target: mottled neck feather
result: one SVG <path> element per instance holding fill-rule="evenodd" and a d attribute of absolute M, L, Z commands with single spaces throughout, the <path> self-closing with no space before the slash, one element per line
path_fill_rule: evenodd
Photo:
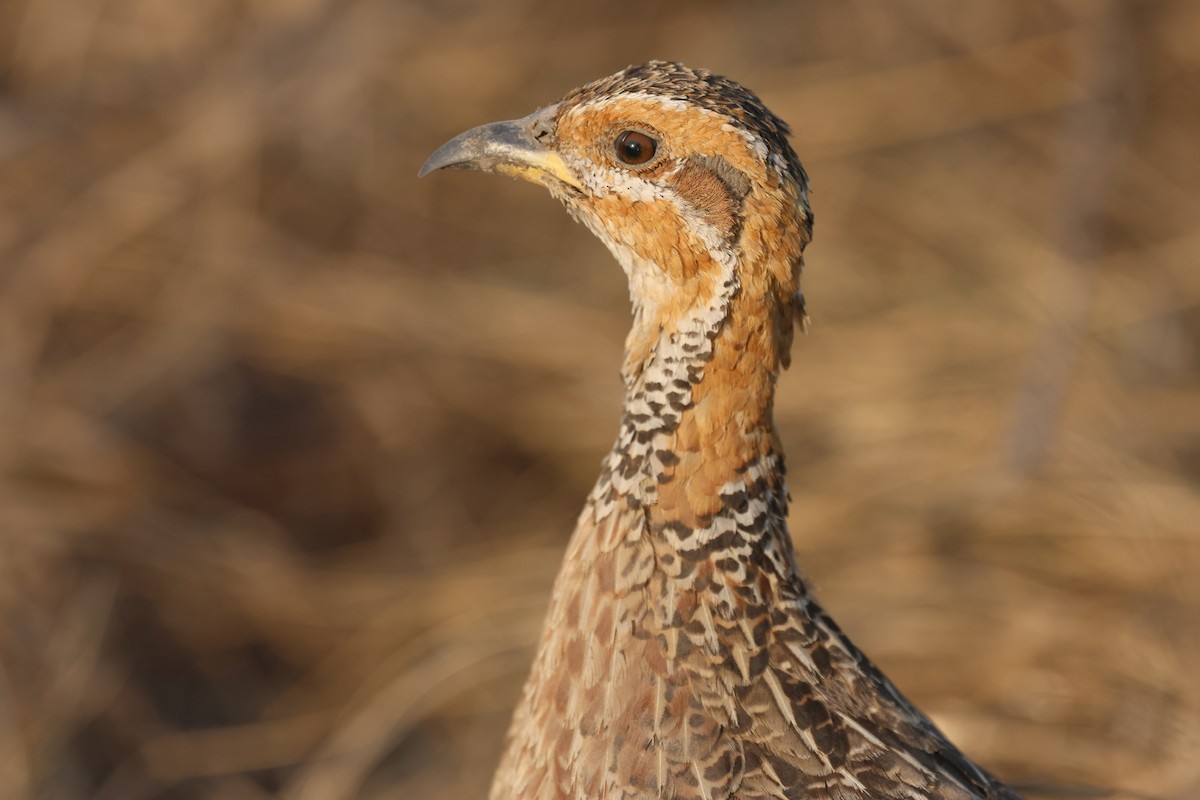
<path fill-rule="evenodd" d="M 785 523 L 787 504 L 783 457 L 772 419 L 774 392 L 779 370 L 786 364 L 792 336 L 795 287 L 802 240 L 798 235 L 796 246 L 752 251 L 759 261 L 749 264 L 732 257 L 717 259 L 693 270 L 693 294 L 685 307 L 636 307 L 624 371 L 626 394 L 621 430 L 588 506 L 597 524 L 615 510 L 636 509 L 645 514 L 646 532 L 667 552 L 666 569 L 685 573 L 700 559 L 720 561 L 723 553 L 735 554 L 739 572 L 762 559 L 748 557 L 750 549 L 762 555 L 765 539 L 773 539 L 765 548 L 776 574 L 792 573 Z"/>

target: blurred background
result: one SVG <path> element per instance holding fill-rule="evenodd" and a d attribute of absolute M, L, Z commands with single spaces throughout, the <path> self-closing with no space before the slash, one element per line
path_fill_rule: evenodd
<path fill-rule="evenodd" d="M 1200 798 L 1200 3 L 1186 0 L 831 0 L 617 4 L 375 0 L 6 0 L 0 7 L 0 793 L 15 800 L 470 798 L 484 795 L 569 531 L 617 427 L 620 351 L 629 313 L 623 276 L 604 249 L 537 187 L 457 172 L 416 181 L 417 166 L 442 140 L 481 122 L 521 116 L 582 83 L 650 58 L 677 59 L 740 79 L 787 121 L 813 181 L 817 226 L 804 283 L 814 324 L 781 383 L 777 415 L 789 457 L 797 557 L 828 608 L 864 649 L 970 754 L 1010 781 L 1132 789 L 1162 797 Z"/>

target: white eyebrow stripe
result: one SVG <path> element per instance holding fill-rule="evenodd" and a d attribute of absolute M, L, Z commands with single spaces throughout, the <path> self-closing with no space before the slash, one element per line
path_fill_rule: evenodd
<path fill-rule="evenodd" d="M 769 149 L 763 140 L 747 128 L 729 121 L 727 115 L 698 105 L 692 102 L 665 95 L 641 92 L 625 92 L 585 102 L 568 110 L 565 115 L 570 116 L 580 113 L 583 109 L 592 110 L 599 110 L 618 103 L 631 100 L 656 104 L 664 109 L 678 112 L 697 113 L 726 120 L 721 126 L 722 130 L 735 133 L 741 137 L 748 143 L 757 159 L 765 162 L 768 157 Z M 713 155 L 704 152 L 700 155 Z"/>

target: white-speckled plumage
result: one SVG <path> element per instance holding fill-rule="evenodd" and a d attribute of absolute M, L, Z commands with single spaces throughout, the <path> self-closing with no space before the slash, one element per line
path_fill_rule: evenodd
<path fill-rule="evenodd" d="M 635 314 L 623 369 L 626 399 L 617 439 L 578 521 L 553 592 L 544 632 L 493 783 L 491 800 L 594 800 L 598 798 L 704 798 L 708 800 L 783 798 L 1013 800 L 1018 796 L 964 757 L 853 645 L 811 597 L 797 570 L 786 524 L 788 496 L 772 408 L 777 375 L 788 363 L 794 325 L 804 317 L 799 287 L 802 253 L 813 231 L 806 174 L 787 141 L 788 128 L 744 88 L 724 78 L 670 63 L 650 62 L 580 88 L 541 114 L 494 129 L 499 145 L 472 131 L 437 152 L 425 169 L 457 165 L 516 174 L 542 184 L 607 245 L 628 275 Z M 646 159 L 624 159 L 616 142 L 628 130 L 645 135 L 655 147 Z"/>

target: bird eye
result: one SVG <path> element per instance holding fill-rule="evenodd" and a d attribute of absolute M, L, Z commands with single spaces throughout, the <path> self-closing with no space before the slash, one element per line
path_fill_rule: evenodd
<path fill-rule="evenodd" d="M 656 152 L 657 145 L 656 141 L 646 134 L 632 130 L 626 130 L 618 136 L 615 143 L 617 155 L 622 162 L 632 165 L 640 165 L 645 164 L 653 158 Z"/>

